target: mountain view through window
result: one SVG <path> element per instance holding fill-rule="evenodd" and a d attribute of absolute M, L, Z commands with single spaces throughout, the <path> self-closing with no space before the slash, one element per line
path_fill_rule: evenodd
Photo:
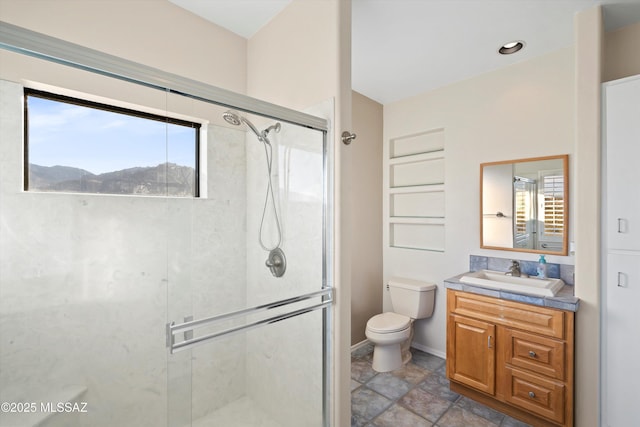
<path fill-rule="evenodd" d="M 32 191 L 194 197 L 198 195 L 197 176 L 197 161 L 200 124 L 150 114 L 27 89 L 25 94 L 26 104 L 26 165 L 25 190 Z"/>

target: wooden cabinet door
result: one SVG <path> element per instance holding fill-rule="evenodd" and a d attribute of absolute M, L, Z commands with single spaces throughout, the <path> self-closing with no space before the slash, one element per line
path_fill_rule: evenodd
<path fill-rule="evenodd" d="M 604 125 L 605 137 L 605 159 L 606 217 L 607 249 L 640 250 L 640 192 L 637 187 L 640 176 L 638 169 L 638 160 L 640 153 L 640 78 L 633 78 L 605 86 L 605 121 Z"/>
<path fill-rule="evenodd" d="M 447 355 L 447 374 L 450 379 L 491 395 L 495 394 L 495 336 L 496 325 L 458 315 L 451 314 L 448 320 Z"/>

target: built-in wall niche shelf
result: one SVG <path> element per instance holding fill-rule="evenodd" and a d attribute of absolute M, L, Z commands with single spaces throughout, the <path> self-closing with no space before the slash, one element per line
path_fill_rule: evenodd
<path fill-rule="evenodd" d="M 389 224 L 390 228 L 389 232 L 390 246 L 396 248 L 400 248 L 421 250 L 439 252 L 444 252 L 444 218 L 394 218 L 389 219 Z"/>
<path fill-rule="evenodd" d="M 444 151 L 444 129 L 435 129 L 415 134 L 394 138 L 390 140 L 390 144 L 389 157 L 392 159 L 425 153 L 440 151 Z"/>
<path fill-rule="evenodd" d="M 444 129 L 436 129 L 425 132 L 391 139 L 387 163 L 389 170 L 387 188 L 389 200 L 388 222 L 390 247 L 440 252 L 444 252 L 445 210 L 445 187 L 444 183 L 445 171 Z"/>
<path fill-rule="evenodd" d="M 393 158 L 389 160 L 390 172 L 390 188 L 394 188 L 410 186 L 444 184 L 444 150 L 430 152 L 417 154 Z"/>
<path fill-rule="evenodd" d="M 405 187 L 389 188 L 389 215 L 392 217 L 439 217 L 444 218 L 445 204 L 444 184 L 436 184 L 432 185 L 425 185 Z"/>

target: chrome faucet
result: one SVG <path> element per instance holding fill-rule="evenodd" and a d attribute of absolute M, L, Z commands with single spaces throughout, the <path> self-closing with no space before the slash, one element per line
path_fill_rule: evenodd
<path fill-rule="evenodd" d="M 521 271 L 519 262 L 516 260 L 512 260 L 512 264 L 509 269 L 505 274 L 510 275 L 514 277 L 520 277 L 521 275 Z"/>

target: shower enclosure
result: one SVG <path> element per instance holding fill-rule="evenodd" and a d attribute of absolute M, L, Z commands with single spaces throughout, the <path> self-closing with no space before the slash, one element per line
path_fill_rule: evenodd
<path fill-rule="evenodd" d="M 331 307 L 331 226 L 328 205 L 330 199 L 331 153 L 328 147 L 328 125 L 333 109 L 330 101 L 299 112 L 262 102 L 8 25 L 0 22 L 0 62 L 11 65 L 0 69 L 0 401 L 0 427 L 11 426 L 150 426 L 277 426 L 329 426 Z M 195 196 L 116 195 L 67 191 L 34 191 L 24 187 L 24 177 L 28 170 L 24 100 L 26 87 L 199 123 L 197 178 L 200 193 Z M 172 134 L 167 131 L 162 143 L 166 152 L 165 169 L 174 164 Z M 240 123 L 230 123 L 228 113 L 235 114 Z"/>
<path fill-rule="evenodd" d="M 537 211 L 537 184 L 535 180 L 525 177 L 515 176 L 513 179 L 513 210 L 514 214 L 513 227 L 513 247 L 518 248 L 537 249 L 537 223 L 536 218 L 538 218 Z"/>

